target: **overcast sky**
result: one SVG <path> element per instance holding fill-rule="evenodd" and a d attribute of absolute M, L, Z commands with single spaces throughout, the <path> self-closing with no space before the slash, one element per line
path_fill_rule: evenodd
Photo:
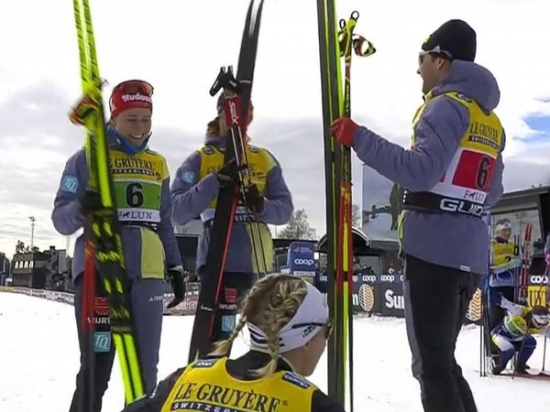
<path fill-rule="evenodd" d="M 499 82 L 503 97 L 497 110 L 507 130 L 505 185 L 507 190 L 521 189 L 546 180 L 550 155 L 550 64 L 543 39 L 550 38 L 547 20 L 550 4 L 541 0 L 474 0 L 448 1 L 443 8 L 440 0 L 369 0 L 338 0 L 338 11 L 345 19 L 356 8 L 361 14 L 356 31 L 371 40 L 379 51 L 369 59 L 354 59 L 352 71 L 352 117 L 393 141 L 406 146 L 411 134 L 410 121 L 421 100 L 420 81 L 416 71 L 421 42 L 443 22 L 454 17 L 467 20 L 478 33 L 478 62 L 492 70 Z M 72 3 L 64 0 L 16 0 L 0 14 L 0 133 L 2 176 L 0 180 L 0 250 L 12 254 L 17 239 L 30 243 L 30 216 L 37 217 L 35 244 L 42 248 L 51 245 L 64 248 L 65 239 L 54 231 L 50 218 L 53 199 L 65 161 L 83 143 L 84 131 L 68 122 L 67 111 L 80 94 L 79 66 Z M 128 78 L 145 78 L 155 86 L 152 148 L 166 155 L 172 172 L 202 142 L 206 124 L 215 114 L 215 100 L 207 93 L 221 65 L 236 64 L 248 0 L 153 1 L 146 0 L 91 1 L 101 75 L 113 85 Z M 280 160 L 297 209 L 304 206 L 319 234 L 325 231 L 320 85 L 315 0 L 265 0 L 253 95 L 256 116 L 250 132 L 254 141 L 269 148 Z M 367 171 L 368 181 L 362 181 L 360 161 L 354 160 L 354 203 L 361 203 L 361 186 L 381 187 L 377 172 Z"/>

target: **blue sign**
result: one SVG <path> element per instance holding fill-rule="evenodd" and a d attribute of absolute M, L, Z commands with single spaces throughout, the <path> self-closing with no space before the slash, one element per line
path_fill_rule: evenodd
<path fill-rule="evenodd" d="M 287 257 L 287 268 L 290 269 L 290 273 L 299 272 L 316 272 L 315 247 L 312 243 L 296 241 L 298 242 L 292 242 L 289 247 Z"/>
<path fill-rule="evenodd" d="M 102 353 L 109 352 L 111 348 L 111 333 L 108 331 L 99 332 L 101 331 L 95 331 L 94 334 L 94 352 L 98 353 Z"/>

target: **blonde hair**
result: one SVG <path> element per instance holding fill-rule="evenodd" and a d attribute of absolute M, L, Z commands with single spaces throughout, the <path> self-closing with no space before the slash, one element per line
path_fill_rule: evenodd
<path fill-rule="evenodd" d="M 267 365 L 254 371 L 255 376 L 262 378 L 268 377 L 276 371 L 279 357 L 279 332 L 295 316 L 307 293 L 307 287 L 301 279 L 293 276 L 280 274 L 271 274 L 263 278 L 254 285 L 247 296 L 243 301 L 240 320 L 227 340 L 216 343 L 215 348 L 210 356 L 226 356 L 233 342 L 240 332 L 248 322 L 259 328 L 266 334 L 269 351 L 271 358 Z"/>

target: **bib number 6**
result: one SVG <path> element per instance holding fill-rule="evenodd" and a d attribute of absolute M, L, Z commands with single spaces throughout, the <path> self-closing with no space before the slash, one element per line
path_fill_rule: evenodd
<path fill-rule="evenodd" d="M 126 192 L 126 203 L 131 207 L 138 208 L 142 206 L 144 202 L 144 196 L 142 192 L 143 187 L 141 183 L 132 183 L 127 185 Z"/>
<path fill-rule="evenodd" d="M 476 176 L 476 185 L 479 190 L 484 190 L 489 182 L 492 172 L 491 167 L 492 159 L 487 156 L 483 156 L 480 160 L 479 163 Z"/>

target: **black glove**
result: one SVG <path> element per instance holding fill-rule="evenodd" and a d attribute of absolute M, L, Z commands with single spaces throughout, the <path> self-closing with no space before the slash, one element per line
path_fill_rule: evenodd
<path fill-rule="evenodd" d="M 95 211 L 102 208 L 101 197 L 99 192 L 91 189 L 87 189 L 78 194 L 78 200 L 81 212 L 86 215 L 87 214 Z"/>
<path fill-rule="evenodd" d="M 167 269 L 167 277 L 171 285 L 174 292 L 174 298 L 167 304 L 167 310 L 176 306 L 184 300 L 186 291 L 186 279 L 183 274 L 183 269 L 180 267 L 175 267 L 173 268 Z"/>
<path fill-rule="evenodd" d="M 254 213 L 260 213 L 264 211 L 265 205 L 265 197 L 260 194 L 256 184 L 253 184 L 245 189 L 245 202 L 247 207 Z"/>
<path fill-rule="evenodd" d="M 243 164 L 238 166 L 236 160 L 232 160 L 226 164 L 222 166 L 216 174 L 217 178 L 219 182 L 221 187 L 226 187 L 230 185 L 236 185 L 240 184 L 239 171 L 243 170 L 247 166 Z"/>

